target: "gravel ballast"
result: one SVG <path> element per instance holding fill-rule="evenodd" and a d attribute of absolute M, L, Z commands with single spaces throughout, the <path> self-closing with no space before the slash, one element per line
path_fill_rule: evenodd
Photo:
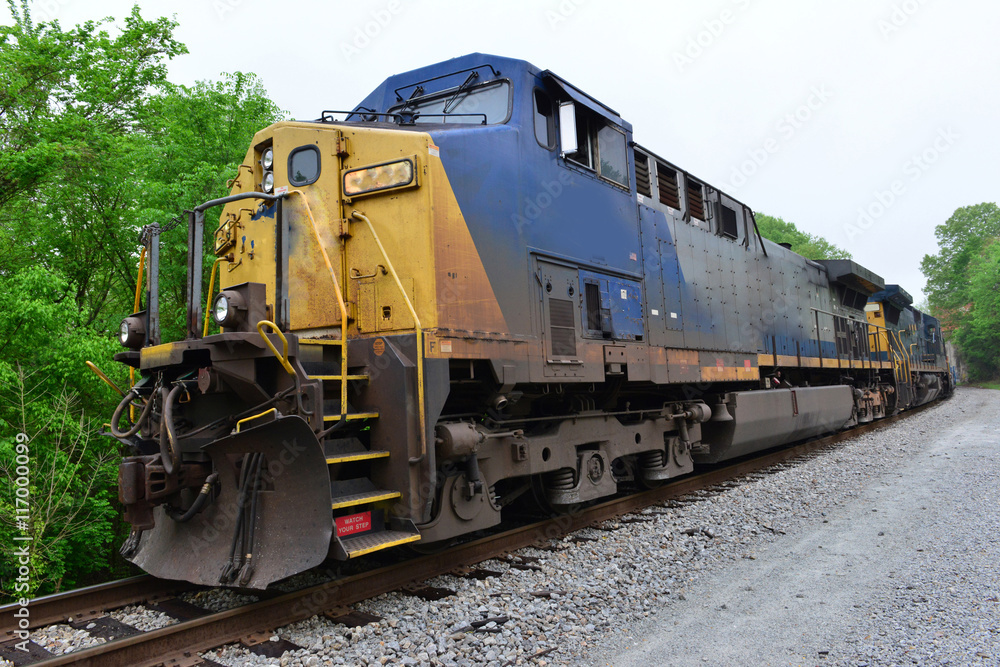
<path fill-rule="evenodd" d="M 754 553 L 756 560 L 743 559 L 704 578 L 687 591 L 685 600 L 668 606 L 655 620 L 638 624 L 622 639 L 590 655 L 590 664 L 625 666 L 700 662 L 709 664 L 954 665 L 1000 665 L 1000 446 L 1000 392 L 962 388 L 951 401 L 906 421 L 860 439 L 770 480 L 786 482 L 800 502 L 798 510 L 786 505 L 776 518 L 787 534 Z M 783 504 L 780 490 L 765 492 Z"/>
<path fill-rule="evenodd" d="M 828 664 L 833 665 L 1000 664 L 1000 552 L 998 548 L 1000 463 L 996 458 L 1000 418 L 1000 391 L 960 389 L 954 398 L 906 420 L 799 461 L 722 488 L 646 510 L 641 514 L 551 542 L 551 550 L 524 549 L 511 560 L 491 560 L 478 567 L 500 573 L 484 578 L 441 576 L 424 584 L 454 590 L 457 594 L 432 601 L 395 591 L 354 606 L 383 619 L 354 629 L 319 616 L 276 630 L 272 638 L 289 640 L 302 647 L 272 659 L 232 645 L 202 655 L 225 665 L 495 665 Z M 122 619 L 136 626 L 158 626 L 165 621 L 156 612 L 139 607 L 127 609 Z M 224 609 L 235 602 L 232 592 L 208 591 L 195 604 Z M 44 630 L 35 640 L 45 646 Z"/>

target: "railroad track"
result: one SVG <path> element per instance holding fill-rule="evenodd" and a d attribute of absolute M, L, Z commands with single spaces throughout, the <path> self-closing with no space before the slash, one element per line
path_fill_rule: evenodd
<path fill-rule="evenodd" d="M 201 664 L 198 653 L 234 642 L 256 643 L 272 634 L 274 629 L 323 613 L 334 618 L 350 616 L 349 605 L 492 559 L 525 547 L 538 546 L 581 529 L 699 491 L 784 463 L 896 422 L 931 407 L 936 403 L 876 422 L 681 479 L 658 488 L 615 499 L 450 548 L 445 552 L 409 560 L 271 597 L 250 604 L 119 639 L 29 664 L 45 667 L 67 664 L 141 666 Z M 134 578 L 38 599 L 31 606 L 32 617 L 57 622 L 86 613 L 92 616 L 109 609 L 155 598 L 151 591 L 159 590 L 164 597 L 176 593 L 185 584 L 142 577 Z M 13 610 L 12 604 L 0 608 L 7 629 L 8 609 Z"/>

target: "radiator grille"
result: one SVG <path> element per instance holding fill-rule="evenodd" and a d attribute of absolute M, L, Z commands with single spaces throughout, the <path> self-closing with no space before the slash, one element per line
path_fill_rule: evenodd
<path fill-rule="evenodd" d="M 637 193 L 648 197 L 652 196 L 649 168 L 648 157 L 638 151 L 634 151 Z"/>
<path fill-rule="evenodd" d="M 700 183 L 689 178 L 686 179 L 687 189 L 688 213 L 693 217 L 702 220 L 706 220 L 702 187 Z"/>
<path fill-rule="evenodd" d="M 657 183 L 659 194 L 659 200 L 661 203 L 676 209 L 680 209 L 680 203 L 676 172 L 661 163 L 657 162 Z"/>
<path fill-rule="evenodd" d="M 558 299 L 549 299 L 549 316 L 552 352 L 552 356 L 576 356 L 576 332 L 573 301 Z"/>

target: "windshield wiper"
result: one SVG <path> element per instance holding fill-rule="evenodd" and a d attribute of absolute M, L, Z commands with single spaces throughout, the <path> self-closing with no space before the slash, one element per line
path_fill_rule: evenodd
<path fill-rule="evenodd" d="M 460 96 L 479 76 L 478 71 L 472 71 L 464 82 L 460 85 L 456 91 L 448 100 L 445 104 L 443 110 L 445 114 L 449 114 L 453 105 Z"/>

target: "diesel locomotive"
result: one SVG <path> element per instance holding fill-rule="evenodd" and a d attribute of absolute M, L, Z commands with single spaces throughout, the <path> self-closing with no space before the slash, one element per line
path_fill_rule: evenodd
<path fill-rule="evenodd" d="M 760 236 L 751 208 L 633 141 L 632 127 L 617 112 L 552 72 L 515 59 L 476 53 L 388 78 L 356 107 L 311 121 L 282 121 L 256 133 L 227 195 L 189 211 L 185 338 L 162 341 L 159 302 L 160 227 L 145 229 L 136 311 L 121 324 L 119 361 L 130 367 L 134 381 L 113 416 L 112 432 L 130 451 L 119 467 L 119 495 L 132 530 L 122 553 L 152 575 L 207 584 L 259 588 L 332 558 L 344 560 L 402 544 L 435 545 L 494 526 L 527 503 L 557 511 L 692 472 L 693 468 L 884 417 L 951 393 L 938 320 L 915 309 L 906 291 L 850 260 L 812 261 Z M 220 212 L 218 227 L 205 231 L 208 212 Z"/>

